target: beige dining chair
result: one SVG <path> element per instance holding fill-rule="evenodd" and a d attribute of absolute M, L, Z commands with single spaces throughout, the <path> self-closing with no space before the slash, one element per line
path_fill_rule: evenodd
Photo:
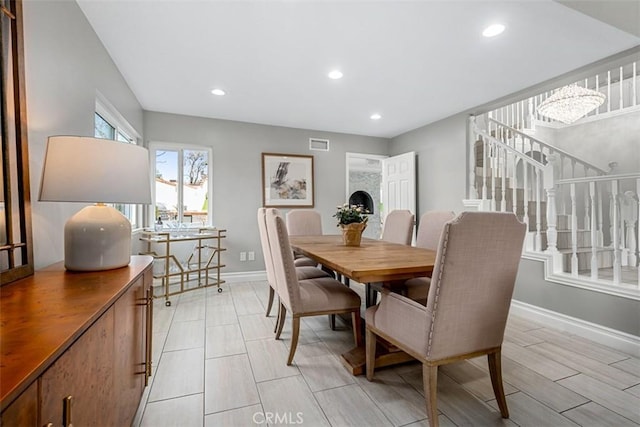
<path fill-rule="evenodd" d="M 524 241 L 525 227 L 513 213 L 475 212 L 464 212 L 445 225 L 439 241 L 435 265 L 426 305 L 422 305 L 399 294 L 383 289 L 380 303 L 366 310 L 366 374 L 368 380 L 373 380 L 376 343 L 376 337 L 381 337 L 423 363 L 423 386 L 430 427 L 438 427 L 437 394 L 437 380 L 438 366 L 487 354 L 492 385 L 502 418 L 508 418 L 509 414 L 503 388 L 501 368 L 501 346 Z"/>
<path fill-rule="evenodd" d="M 413 237 L 413 232 L 415 219 L 415 215 L 408 210 L 393 210 L 386 216 L 382 233 L 381 240 L 393 243 L 407 245 L 411 245 Z M 382 283 L 370 283 L 365 286 L 366 307 L 376 304 L 378 292 L 382 289 Z M 402 283 L 393 286 L 400 286 Z"/>
<path fill-rule="evenodd" d="M 320 213 L 314 210 L 308 209 L 293 209 L 286 214 L 286 224 L 290 236 L 323 235 L 322 224 L 322 219 Z M 317 262 L 310 258 L 294 252 L 294 262 L 296 266 L 317 266 Z"/>
<path fill-rule="evenodd" d="M 269 285 L 269 297 L 266 312 L 267 318 L 270 314 L 274 299 L 275 293 L 275 275 L 273 267 L 273 262 L 266 227 L 266 209 L 262 207 L 257 210 L 257 218 L 261 244 L 267 277 L 267 281 Z M 309 266 L 298 266 L 300 267 L 295 267 L 296 277 L 300 280 L 310 279 L 322 277 L 329 277 L 329 274 L 315 267 Z"/>
<path fill-rule="evenodd" d="M 272 256 L 275 275 L 276 289 L 281 305 L 281 314 L 276 336 L 278 339 L 282 331 L 287 310 L 292 314 L 292 336 L 287 365 L 292 363 L 295 353 L 299 337 L 300 321 L 302 317 L 334 314 L 351 313 L 355 345 L 361 344 L 361 318 L 360 311 L 361 301 L 358 294 L 338 281 L 329 277 L 301 280 L 297 279 L 287 228 L 277 209 L 269 208 L 266 213 L 267 234 Z"/>
<path fill-rule="evenodd" d="M 421 216 L 418 224 L 416 242 L 417 247 L 433 250 L 437 250 L 438 243 L 445 224 L 446 223 L 456 217 L 454 211 L 428 211 Z M 419 277 L 410 279 L 405 281 L 401 290 L 402 294 L 425 305 L 431 279 L 430 275 L 427 277 Z"/>
<path fill-rule="evenodd" d="M 415 215 L 408 210 L 392 210 L 385 218 L 381 239 L 388 242 L 407 245 L 411 245 L 413 234 Z"/>

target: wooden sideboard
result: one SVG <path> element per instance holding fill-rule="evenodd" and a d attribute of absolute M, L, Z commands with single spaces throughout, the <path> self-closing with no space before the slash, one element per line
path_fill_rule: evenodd
<path fill-rule="evenodd" d="M 152 256 L 132 256 L 130 266 L 102 272 L 69 272 L 59 263 L 38 271 L 34 275 L 0 288 L 0 425 L 5 426 L 65 426 L 69 425 L 120 426 L 131 425 L 151 370 L 152 305 Z"/>

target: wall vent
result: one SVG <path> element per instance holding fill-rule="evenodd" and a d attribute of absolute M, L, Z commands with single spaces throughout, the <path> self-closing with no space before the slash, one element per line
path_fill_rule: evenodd
<path fill-rule="evenodd" d="M 327 139 L 311 138 L 309 140 L 309 148 L 310 150 L 321 151 L 329 151 L 329 140 Z"/>

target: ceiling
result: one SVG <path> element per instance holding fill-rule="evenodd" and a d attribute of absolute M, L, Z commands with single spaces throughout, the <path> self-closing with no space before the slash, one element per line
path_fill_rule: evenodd
<path fill-rule="evenodd" d="M 598 10 L 581 12 L 554 1 L 426 1 L 300 0 L 296 1 L 78 0 L 80 7 L 145 110 L 299 128 L 384 137 L 389 138 L 528 87 L 640 44 L 640 37 L 628 28 L 640 27 L 636 1 L 596 2 L 634 6 L 630 14 L 623 12 L 602 21 L 594 18 Z M 498 21 L 507 27 L 503 34 L 487 39 L 481 33 L 485 27 Z M 331 80 L 326 75 L 335 68 L 345 73 L 341 80 Z M 211 95 L 212 88 L 224 88 L 226 96 Z M 383 116 L 378 120 L 369 119 L 374 112 Z M 616 23 L 615 19 L 625 20 L 624 26 Z"/>

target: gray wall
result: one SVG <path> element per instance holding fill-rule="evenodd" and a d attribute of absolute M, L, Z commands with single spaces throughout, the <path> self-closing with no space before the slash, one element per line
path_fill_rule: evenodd
<path fill-rule="evenodd" d="M 257 208 L 262 205 L 261 182 L 261 152 L 314 155 L 315 207 L 323 216 L 323 231 L 328 234 L 338 233 L 333 216 L 337 206 L 345 202 L 346 152 L 364 152 L 384 155 L 388 154 L 388 139 L 262 125 L 153 112 L 144 112 L 144 131 L 146 142 L 165 142 L 203 145 L 213 147 L 213 173 L 211 181 L 213 188 L 213 202 L 209 204 L 213 214 L 214 225 L 227 229 L 226 250 L 223 257 L 226 265 L 225 273 L 244 271 L 261 271 L 265 269 L 261 250 L 256 219 Z M 330 139 L 330 151 L 309 151 L 309 137 Z M 243 251 L 256 251 L 256 261 L 239 262 L 239 254 Z"/>
<path fill-rule="evenodd" d="M 47 137 L 53 135 L 68 135 L 93 136 L 96 90 L 105 95 L 136 131 L 142 134 L 143 111 L 140 105 L 76 3 L 71 1 L 27 1 L 23 3 L 24 13 L 25 70 L 26 84 L 34 250 L 35 267 L 40 268 L 63 259 L 63 228 L 67 219 L 85 205 L 74 203 L 37 202 Z"/>
<path fill-rule="evenodd" d="M 458 114 L 393 138 L 390 150 L 390 155 L 396 155 L 415 150 L 417 159 L 416 171 L 417 177 L 416 189 L 417 195 L 417 219 L 428 210 L 451 210 L 458 213 L 463 210 L 462 200 L 466 198 L 466 169 L 467 159 L 466 126 L 467 114 Z"/>
<path fill-rule="evenodd" d="M 514 291 L 514 299 L 522 302 L 593 323 L 640 337 L 640 305 L 639 301 L 552 282 L 544 282 L 544 262 L 522 259 L 518 273 L 516 287 Z"/>
<path fill-rule="evenodd" d="M 640 173 L 640 112 L 636 111 L 590 122 L 556 129 L 542 126 L 537 127 L 535 137 L 547 141 L 568 152 L 603 169 L 608 172 L 608 163 L 614 161 L 618 163 L 618 167 L 615 173 Z"/>

